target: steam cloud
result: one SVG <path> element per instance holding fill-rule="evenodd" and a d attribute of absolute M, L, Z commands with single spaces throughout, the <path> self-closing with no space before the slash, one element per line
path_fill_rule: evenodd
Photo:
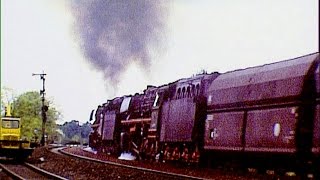
<path fill-rule="evenodd" d="M 85 56 L 95 68 L 103 72 L 106 79 L 111 81 L 116 84 L 119 82 L 121 74 L 125 71 L 127 66 L 133 61 L 137 62 L 142 68 L 148 71 L 151 63 L 151 51 L 157 51 L 162 43 L 165 36 L 165 25 L 167 9 L 167 3 L 153 0 L 74 0 L 71 4 L 71 8 L 75 18 L 76 36 L 80 43 L 83 52 Z"/>

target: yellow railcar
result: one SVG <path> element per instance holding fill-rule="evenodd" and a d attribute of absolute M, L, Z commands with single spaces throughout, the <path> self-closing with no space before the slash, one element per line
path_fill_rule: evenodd
<path fill-rule="evenodd" d="M 33 150 L 30 146 L 30 142 L 26 140 L 21 139 L 21 118 L 15 117 L 11 117 L 10 109 L 8 106 L 6 109 L 5 116 L 1 117 L 0 132 L 0 157 L 4 157 L 20 159 L 24 159 L 28 157 L 28 156 L 32 154 Z"/>

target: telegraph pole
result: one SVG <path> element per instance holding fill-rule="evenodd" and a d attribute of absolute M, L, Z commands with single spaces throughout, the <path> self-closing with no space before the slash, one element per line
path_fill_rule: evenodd
<path fill-rule="evenodd" d="M 43 147 L 45 144 L 45 126 L 47 118 L 46 113 L 48 109 L 48 108 L 49 107 L 44 104 L 45 100 L 45 76 L 48 74 L 45 74 L 44 72 L 39 74 L 33 73 L 32 76 L 40 76 L 40 78 L 42 81 L 42 90 L 40 90 L 40 94 L 42 103 L 41 113 L 42 117 L 42 135 L 41 142 L 40 142 Z"/>

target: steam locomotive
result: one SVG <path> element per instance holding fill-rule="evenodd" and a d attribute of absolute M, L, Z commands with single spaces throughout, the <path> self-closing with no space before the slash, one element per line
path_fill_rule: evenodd
<path fill-rule="evenodd" d="M 118 97 L 108 101 L 104 104 L 98 106 L 95 115 L 95 120 L 92 126 L 93 130 L 89 138 L 89 145 L 102 152 L 119 154 L 124 151 L 130 151 L 140 158 L 146 158 L 167 161 L 177 160 L 192 163 L 206 162 L 211 163 L 219 159 L 241 157 L 247 163 L 252 159 L 257 160 L 261 159 L 265 160 L 274 159 L 281 161 L 285 160 L 290 163 L 299 161 L 302 165 L 312 164 L 319 168 L 320 146 L 320 65 L 319 52 L 275 63 L 223 73 L 202 73 L 189 78 L 180 79 L 174 82 L 157 87 L 149 86 L 140 94 Z"/>

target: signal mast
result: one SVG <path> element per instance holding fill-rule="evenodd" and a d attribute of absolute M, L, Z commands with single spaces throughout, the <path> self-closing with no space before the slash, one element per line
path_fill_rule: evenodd
<path fill-rule="evenodd" d="M 33 73 L 32 76 L 40 76 L 40 78 L 42 81 L 42 90 L 40 90 L 40 94 L 42 103 L 41 113 L 42 117 L 42 135 L 41 140 L 40 142 L 43 147 L 45 144 L 45 125 L 47 120 L 47 116 L 46 113 L 48 110 L 48 106 L 47 106 L 44 104 L 45 100 L 45 77 L 47 74 L 46 75 L 43 71 L 43 73 Z"/>

